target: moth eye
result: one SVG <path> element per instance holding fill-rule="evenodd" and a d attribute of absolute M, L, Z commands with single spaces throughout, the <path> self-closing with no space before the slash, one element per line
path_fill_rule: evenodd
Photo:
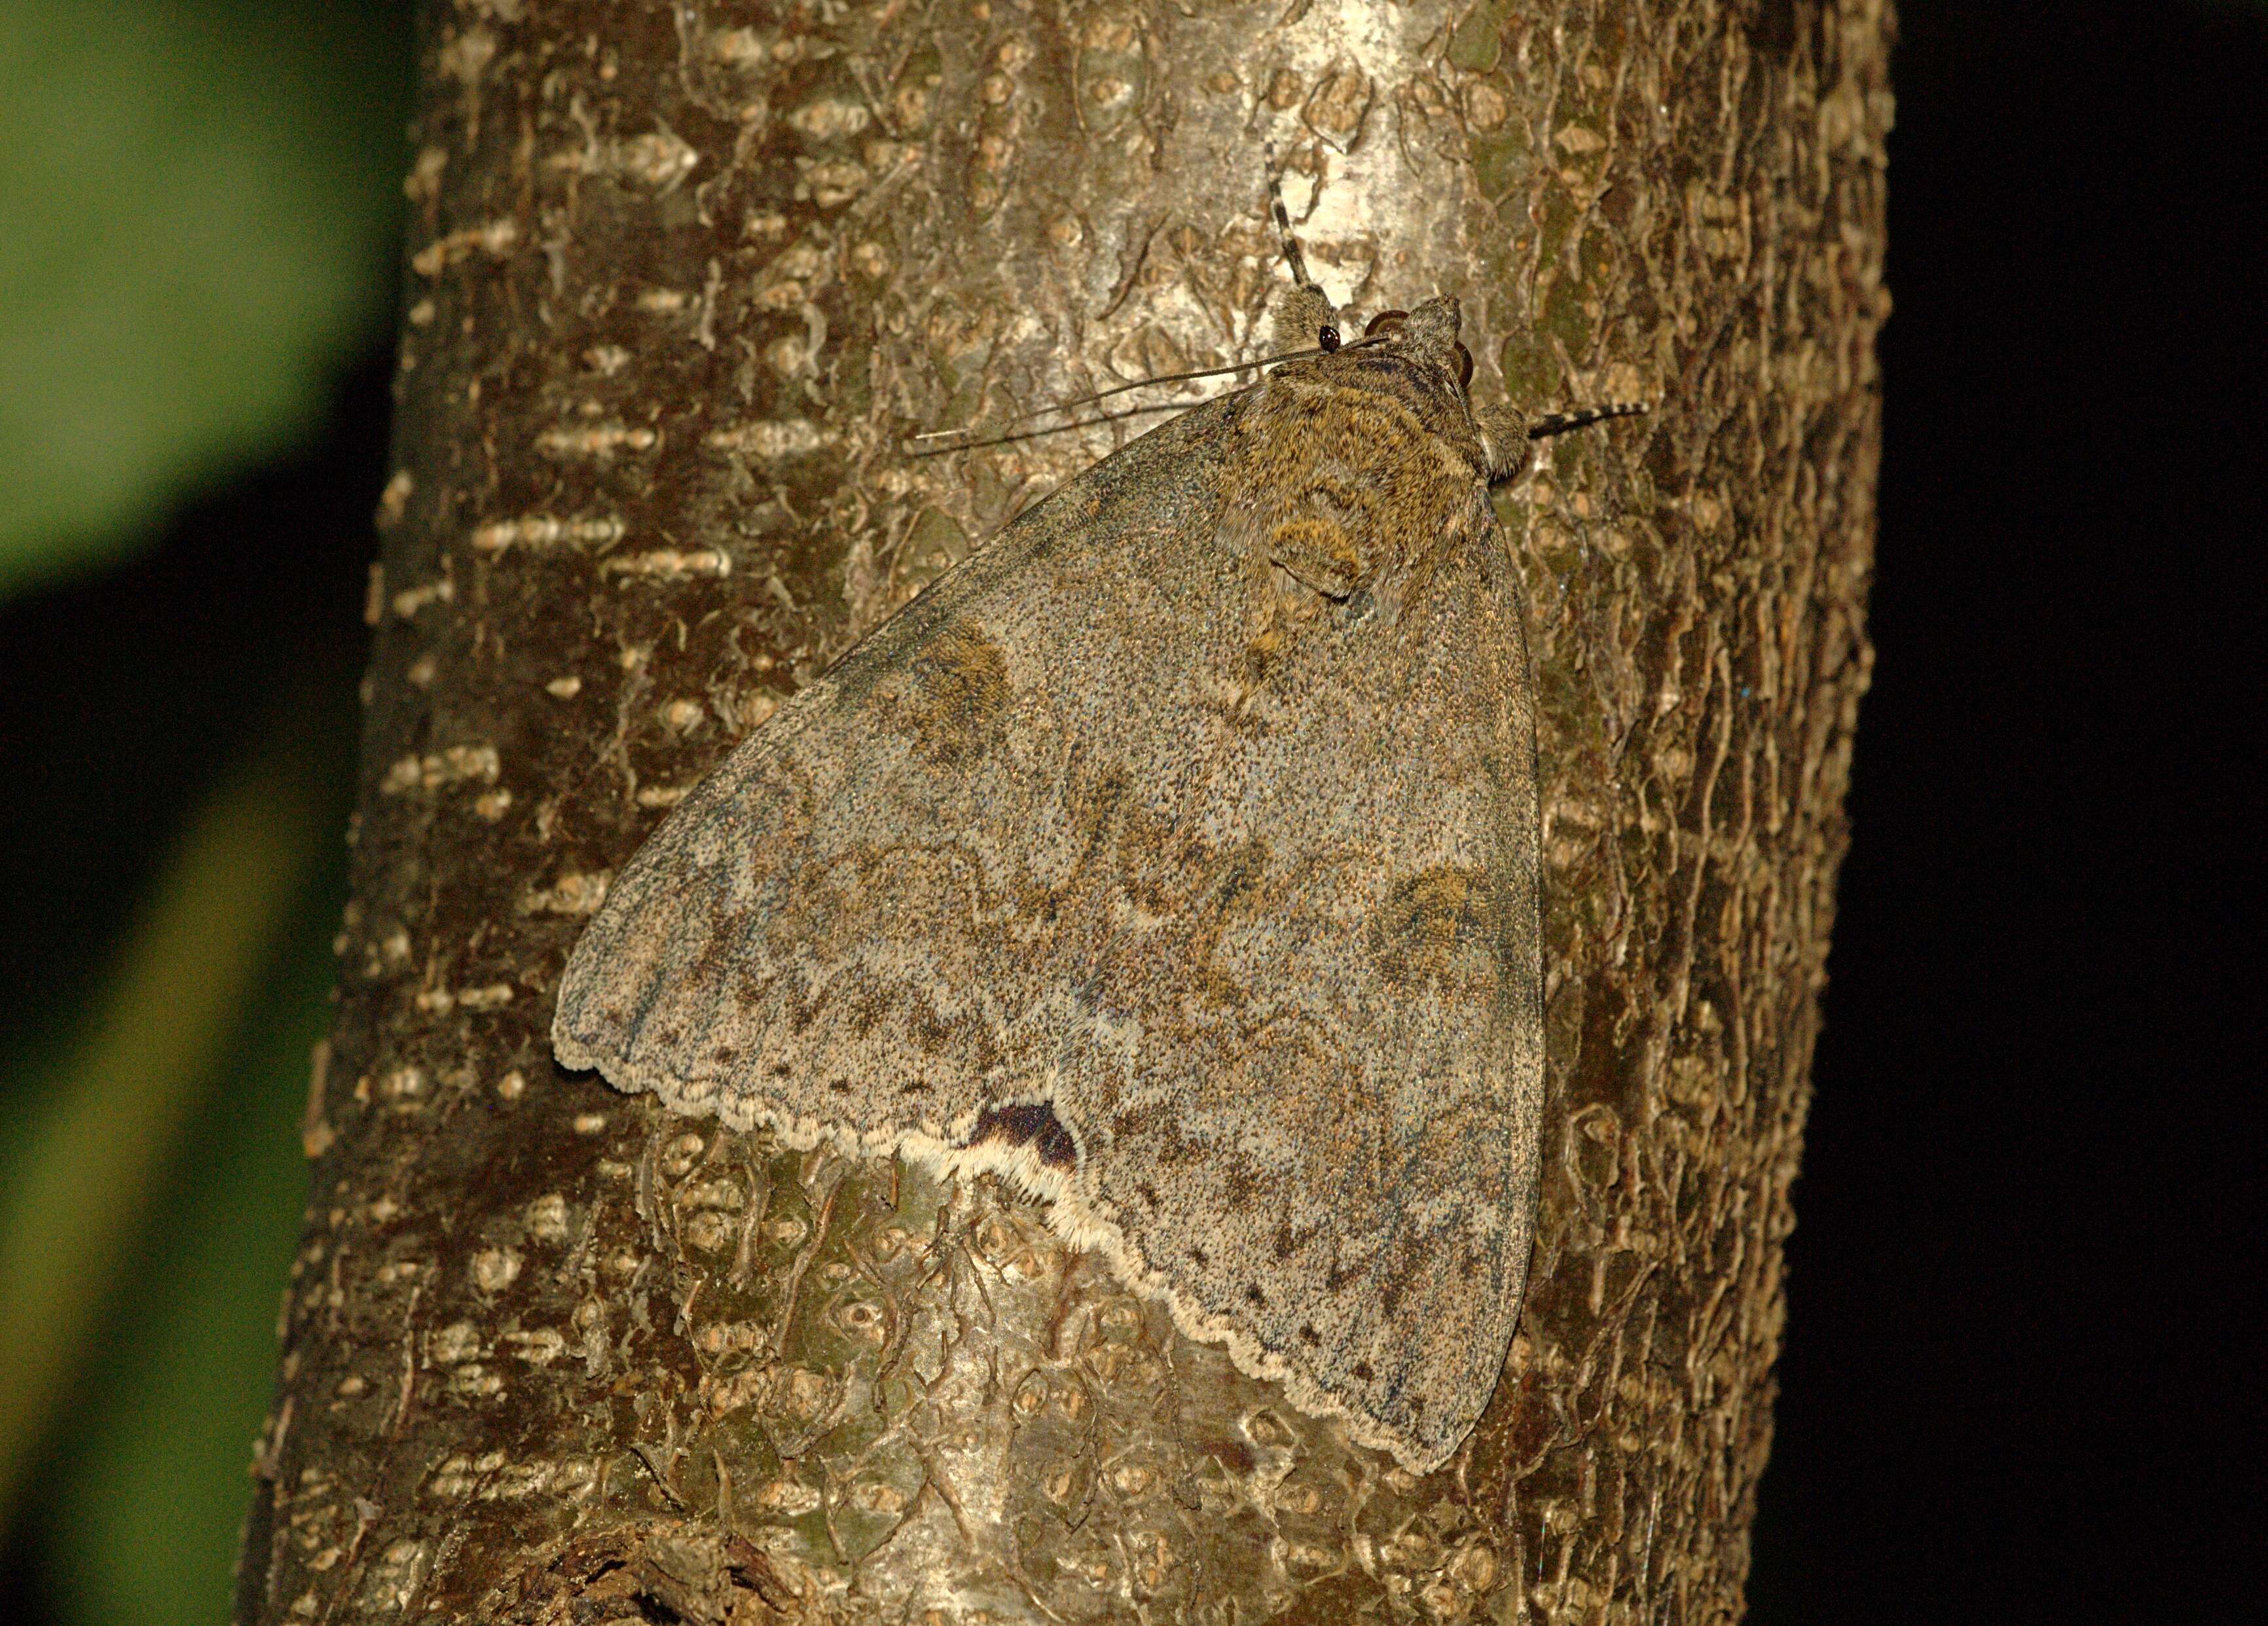
<path fill-rule="evenodd" d="M 1381 313 L 1370 320 L 1365 329 L 1365 336 L 1369 337 L 1378 334 L 1382 330 L 1406 323 L 1408 313 L 1399 310 L 1388 310 Z"/>
<path fill-rule="evenodd" d="M 1327 354 L 1336 352 L 1340 347 L 1342 342 L 1340 334 L 1336 326 L 1327 324 L 1321 328 L 1318 338 L 1319 348 Z"/>
<path fill-rule="evenodd" d="M 1474 372 L 1474 362 L 1470 351 L 1460 342 L 1456 347 L 1459 361 L 1461 389 L 1469 389 Z"/>

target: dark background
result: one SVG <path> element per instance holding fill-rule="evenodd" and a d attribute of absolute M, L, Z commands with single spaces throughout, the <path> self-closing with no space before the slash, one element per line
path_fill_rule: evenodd
<path fill-rule="evenodd" d="M 2258 1586 L 2262 1373 L 2254 1131 L 2241 1115 L 2261 1084 L 2237 990 L 2257 976 L 2257 932 L 2235 879 L 2261 715 L 2258 554 L 2268 526 L 2257 455 L 2268 218 L 2268 9 L 2191 0 L 2027 6 L 1908 0 L 1897 62 L 1881 549 L 1871 615 L 1880 661 L 1864 713 L 1791 1276 L 1777 1437 L 1756 1530 L 1751 1618 L 1761 1622 L 2235 1621 Z M 193 502 L 134 563 L 0 606 L 0 1058 L 44 1056 L 147 896 L 177 831 L 217 776 L 291 713 L 347 797 L 371 510 L 383 477 L 388 321 L 379 321 L 313 445 Z M 87 1583 L 55 1481 L 136 1378 L 97 1370 L 13 1513 L 2 1580 L 19 1619 L 109 1619 L 120 1591 Z M 248 1122 L 293 1123 L 297 1100 L 210 1100 L 150 1223 L 144 1264 L 162 1275 L 190 1229 L 228 1203 L 211 1185 Z M 292 1074 L 322 1019 L 303 945 L 328 936 L 342 887 L 335 858 L 313 883 L 273 979 Z M 298 1225 L 297 1151 L 262 1174 L 274 1217 L 243 1222 L 260 1272 L 277 1282 Z M 105 1341 L 129 1349 L 149 1305 L 118 1307 Z M 239 1409 L 257 1419 L 269 1380 L 259 1364 Z M 217 1618 L 217 1593 L 180 1615 Z"/>
<path fill-rule="evenodd" d="M 1773 1459 L 1763 1483 L 1751 1597 L 1756 1622 L 2213 1622 L 2259 1618 L 2264 1485 L 2259 1315 L 2258 1137 L 2247 1112 L 2264 1076 L 2238 990 L 2258 985 L 2257 921 L 2239 879 L 2243 833 L 2257 828 L 2261 688 L 2262 364 L 2268 357 L 2268 29 L 2262 8 L 2164 4 L 1904 4 L 1889 194 L 1892 319 L 1882 335 L 1886 440 L 1871 627 L 1879 664 L 1861 717 L 1822 1034 L 1790 1260 L 1790 1306 Z"/>

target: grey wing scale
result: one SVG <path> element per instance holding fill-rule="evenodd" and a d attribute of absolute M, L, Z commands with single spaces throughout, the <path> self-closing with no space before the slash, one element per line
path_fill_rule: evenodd
<path fill-rule="evenodd" d="M 554 1033 L 558 1057 L 682 1109 L 950 1169 L 998 1168 L 1044 1198 L 1062 1234 L 1106 1252 L 1125 1281 L 1169 1306 L 1180 1325 L 1416 1470 L 1446 1460 L 1493 1390 L 1520 1304 L 1530 1240 L 1542 1073 L 1534 748 L 1522 618 L 1511 571 L 1476 482 L 1457 538 L 1388 598 L 1320 599 L 1256 689 L 1250 675 L 1256 604 L 1287 588 L 1219 525 L 1233 401 L 1195 413 L 1097 466 L 949 575 L 741 745 L 627 865 L 566 968 Z"/>

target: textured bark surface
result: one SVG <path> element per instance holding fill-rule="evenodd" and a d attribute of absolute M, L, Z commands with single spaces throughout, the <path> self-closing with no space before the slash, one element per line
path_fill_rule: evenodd
<path fill-rule="evenodd" d="M 1712 1620 L 1738 1615 L 1783 1302 L 1779 1275 L 1830 922 L 1872 538 L 1889 14 L 1881 0 L 1657 4 L 844 4 L 430 0 L 397 444 L 371 612 L 379 624 L 339 1026 L 307 1119 L 316 1183 L 242 1573 L 239 1620 Z M 1491 1408 L 1448 1468 L 1414 1479 L 1189 1341 L 1006 1194 L 690 1123 L 553 1065 L 544 1037 L 559 966 L 615 866 L 725 748 L 914 592 L 1108 443 L 1077 436 L 911 461 L 900 438 L 1144 374 L 1259 353 L 1277 269 L 1263 188 L 1272 146 L 1326 291 L 1364 311 L 1457 294 L 1481 377 L 1531 410 L 1616 396 L 1662 401 L 1646 425 L 1560 440 L 1498 505 L 1527 585 L 1543 716 L 1550 1052 L 1543 1210 L 1523 1327 Z"/>

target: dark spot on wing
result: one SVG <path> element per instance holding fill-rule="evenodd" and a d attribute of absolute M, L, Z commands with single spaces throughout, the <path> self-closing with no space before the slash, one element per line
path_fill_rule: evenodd
<path fill-rule="evenodd" d="M 947 766 L 959 765 L 979 751 L 1012 697 L 1004 651 L 979 626 L 961 621 L 939 630 L 910 663 L 914 686 L 906 701 L 905 719 L 913 736 L 914 748 L 931 761 Z"/>
<path fill-rule="evenodd" d="M 1438 865 L 1398 880 L 1384 908 L 1371 921 L 1368 932 L 1370 950 L 1381 969 L 1395 982 L 1484 985 L 1501 973 L 1498 957 L 1506 945 L 1495 930 L 1496 901 L 1487 877 L 1478 870 L 1459 865 Z"/>
<path fill-rule="evenodd" d="M 916 1001 L 904 1018 L 908 1035 L 922 1051 L 933 1056 L 943 1052 L 950 1044 L 954 1036 L 954 1029 L 924 1003 Z"/>
<path fill-rule="evenodd" d="M 1070 1169 L 1077 1165 L 1077 1144 L 1049 1104 L 1036 1104 L 986 1107 L 980 1115 L 968 1143 L 971 1146 L 986 1143 L 1005 1146 L 1027 1146 L 1033 1150 L 1042 1164 L 1053 1168 Z"/>

